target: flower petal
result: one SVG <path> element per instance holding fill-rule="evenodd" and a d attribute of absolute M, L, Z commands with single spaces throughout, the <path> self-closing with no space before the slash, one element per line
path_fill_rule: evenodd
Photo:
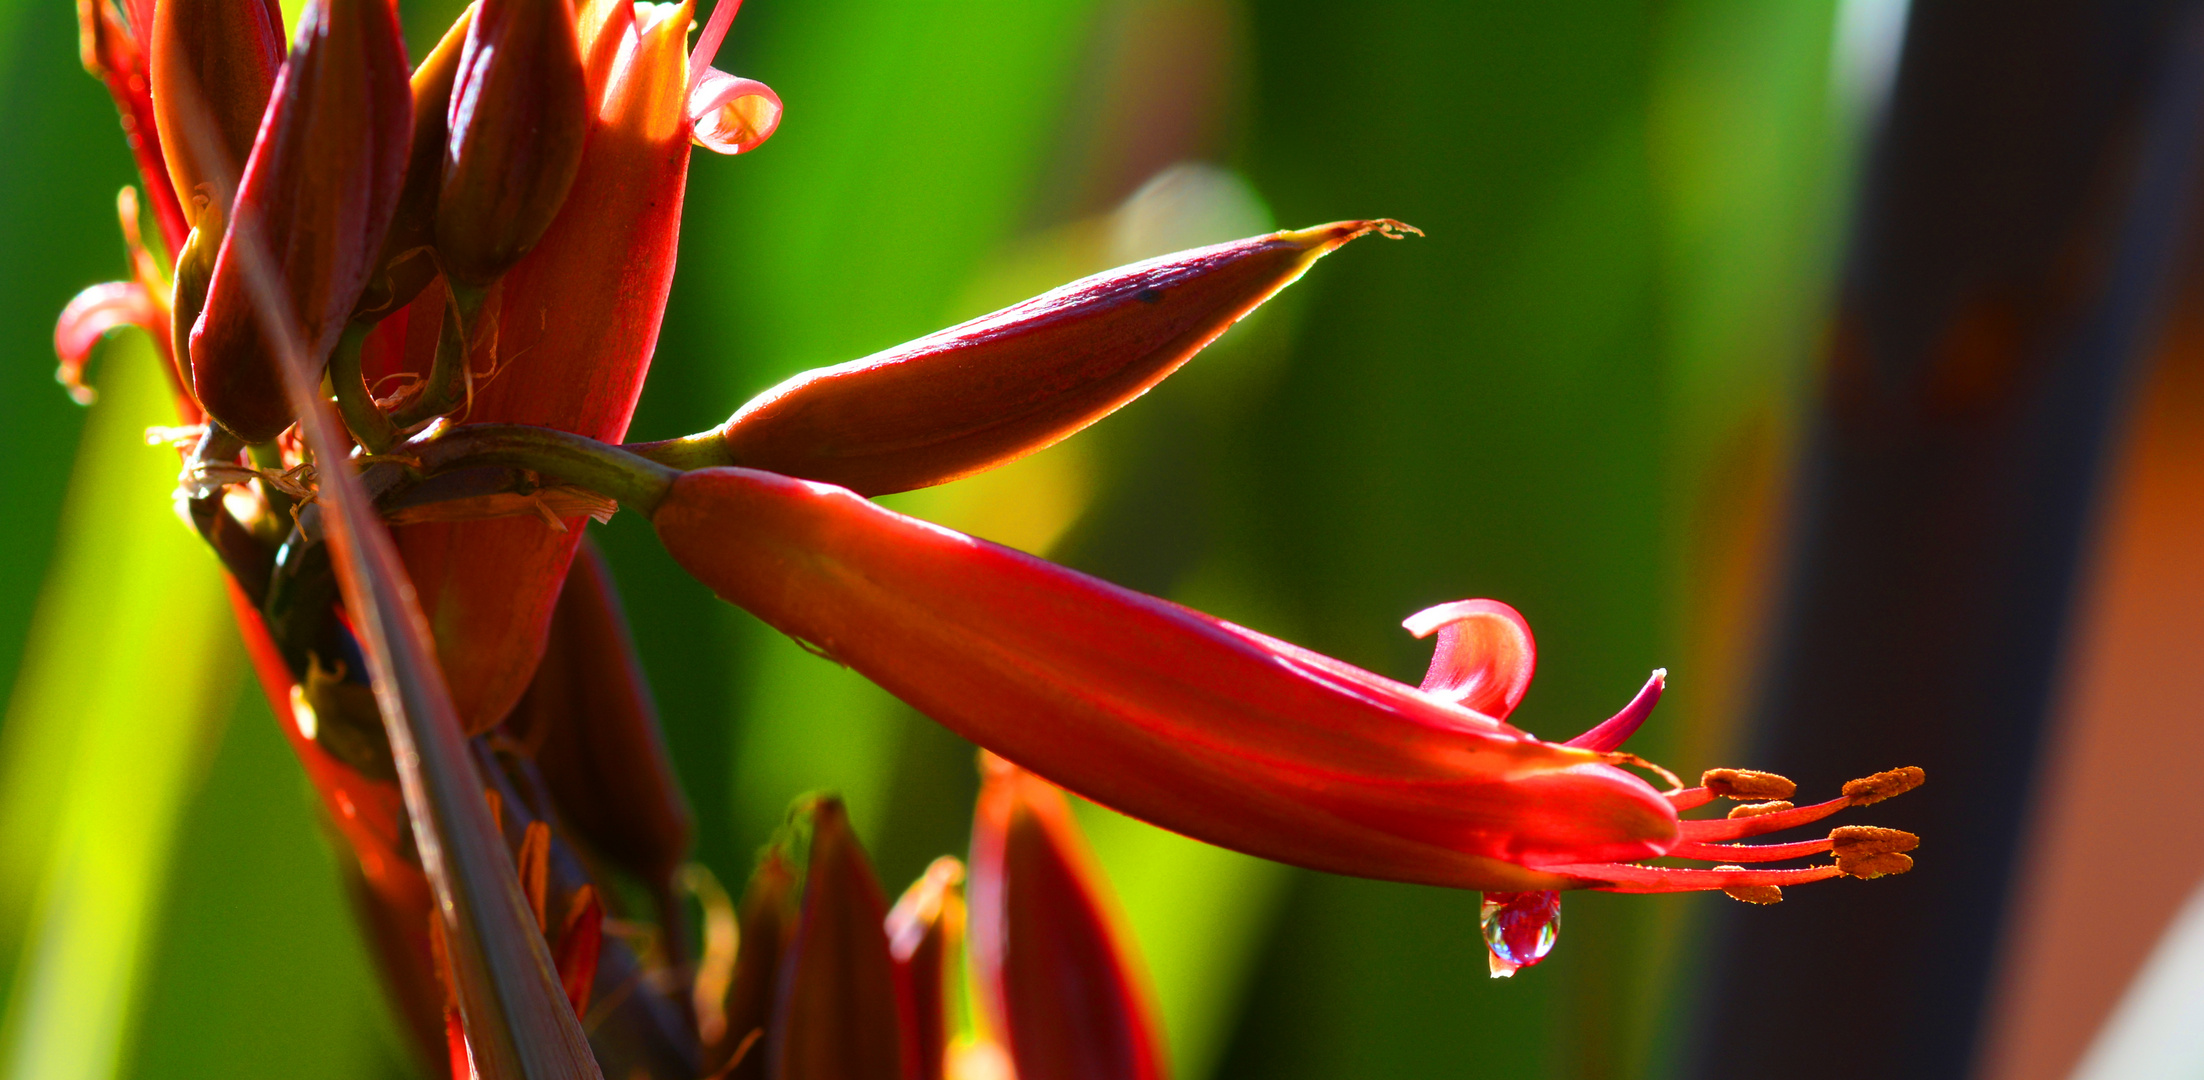
<path fill-rule="evenodd" d="M 58 318 L 54 333 L 54 348 L 61 362 L 55 377 L 79 404 L 90 404 L 96 393 L 83 382 L 83 371 L 97 342 L 113 328 L 135 326 L 160 339 L 166 339 L 167 315 L 144 286 L 136 282 L 108 282 L 87 287 L 70 300 Z"/>
<path fill-rule="evenodd" d="M 698 145 L 724 155 L 735 155 L 752 150 L 772 136 L 781 121 L 784 109 L 780 96 L 766 84 L 711 68 L 706 70 L 688 96 L 688 113 L 692 136 Z"/>
<path fill-rule="evenodd" d="M 1526 620 L 1512 607 L 1494 599 L 1471 599 L 1429 607 L 1409 617 L 1403 624 L 1417 639 L 1438 632 L 1439 640 L 1421 689 L 1496 719 L 1505 719 L 1525 696 L 1535 669 L 1536 645 Z"/>

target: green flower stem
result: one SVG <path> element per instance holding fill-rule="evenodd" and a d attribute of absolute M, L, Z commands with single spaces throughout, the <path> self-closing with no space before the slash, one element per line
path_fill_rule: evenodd
<path fill-rule="evenodd" d="M 604 495 L 647 515 L 653 513 L 681 471 L 618 447 L 575 434 L 554 429 L 510 424 L 478 424 L 451 428 L 431 438 L 408 444 L 402 451 L 413 458 L 424 477 L 464 467 L 493 466 L 528 469 Z"/>
<path fill-rule="evenodd" d="M 680 470 L 740 465 L 729 452 L 721 430 L 716 429 L 682 438 L 622 445 L 622 450 Z"/>
<path fill-rule="evenodd" d="M 361 354 L 365 338 L 372 328 L 370 324 L 354 321 L 346 327 L 331 358 L 329 375 L 341 417 L 355 440 L 371 454 L 383 453 L 400 440 L 399 429 L 376 403 L 363 378 Z"/>
<path fill-rule="evenodd" d="M 402 431 L 457 409 L 465 401 L 471 332 L 487 298 L 488 289 L 453 283 L 435 357 L 428 377 L 419 396 L 396 412 L 394 423 Z"/>

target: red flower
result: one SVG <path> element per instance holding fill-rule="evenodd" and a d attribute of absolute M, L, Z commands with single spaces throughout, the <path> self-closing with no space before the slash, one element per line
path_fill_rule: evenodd
<path fill-rule="evenodd" d="M 1920 782 L 1917 769 L 1872 777 L 1833 802 L 1721 821 L 1680 821 L 1678 813 L 1725 793 L 1762 799 L 1785 793 L 1728 785 L 1721 770 L 1699 789 L 1661 791 L 1616 766 L 1638 760 L 1615 750 L 1658 700 L 1660 673 L 1622 713 L 1568 743 L 1546 743 L 1503 721 L 1530 678 L 1535 648 L 1520 615 L 1490 600 L 1439 606 L 1408 620 L 1417 633 L 1444 631 L 1424 690 L 1408 686 L 1261 634 L 875 505 L 845 490 L 750 470 L 717 467 L 680 475 L 653 516 L 659 535 L 679 563 L 725 598 L 873 680 L 956 732 L 1078 793 L 1176 832 L 1267 858 L 1337 873 L 1500 892 L 1590 888 L 1628 892 L 1758 888 L 1901 867 L 1839 864 L 1788 870 L 1677 870 L 1633 865 L 1633 860 L 1669 855 L 1743 863 L 1829 852 L 1839 838 L 1759 848 L 1716 843 L 1785 828 L 1892 795 Z"/>

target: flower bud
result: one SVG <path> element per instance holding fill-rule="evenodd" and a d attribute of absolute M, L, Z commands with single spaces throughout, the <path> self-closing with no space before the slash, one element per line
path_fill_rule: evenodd
<path fill-rule="evenodd" d="M 263 442 L 280 433 L 292 420 L 275 363 L 294 347 L 317 374 L 344 326 L 380 251 L 402 179 L 411 126 L 405 53 L 394 11 L 386 0 L 315 0 L 306 9 L 291 56 L 279 75 L 268 114 L 245 168 L 229 230 L 220 248 L 203 312 L 190 340 L 194 387 L 209 416 L 247 442 Z"/>
<path fill-rule="evenodd" d="M 564 203 L 579 168 L 589 118 L 583 70 L 572 9 L 565 0 L 482 0 L 469 28 L 447 111 L 448 136 L 435 227 L 438 249 L 446 273 L 457 282 L 482 287 L 497 279 L 536 243 Z"/>
<path fill-rule="evenodd" d="M 987 754 L 973 832 L 970 924 L 972 964 L 981 1002 L 994 1014 L 1018 1075 L 1073 1080 L 1154 1080 L 1165 1075 L 1159 1029 L 1136 959 L 1101 872 L 1089 852 L 1061 792 L 1041 778 Z"/>
<path fill-rule="evenodd" d="M 188 202 L 204 184 L 215 207 L 226 214 L 235 195 L 239 175 L 251 152 L 284 57 L 281 9 L 267 0 L 162 0 L 154 6 L 149 61 L 154 117 L 177 196 Z"/>
<path fill-rule="evenodd" d="M 1407 226 L 1378 220 L 1341 222 L 1181 252 L 1096 275 L 1011 307 L 860 360 L 798 375 L 746 404 L 716 434 L 719 444 L 684 464 L 732 464 L 837 484 L 870 496 L 938 484 L 1005 463 L 1058 442 L 1143 394 L 1328 252 L 1371 232 L 1395 237 Z"/>
<path fill-rule="evenodd" d="M 439 268 L 430 251 L 434 244 L 436 209 L 441 187 L 448 130 L 447 114 L 462 55 L 476 9 L 470 5 L 414 70 L 410 83 L 412 98 L 412 132 L 401 191 L 375 272 L 360 301 L 358 315 L 378 320 L 406 306 L 436 277 Z"/>
<path fill-rule="evenodd" d="M 795 813 L 809 819 L 811 834 L 801 914 L 780 966 L 779 990 L 765 1040 L 766 1068 L 774 1080 L 901 1080 L 905 1075 L 900 996 L 885 928 L 887 904 L 838 798 L 822 795 L 807 800 Z"/>
<path fill-rule="evenodd" d="M 963 863 L 950 855 L 937 858 L 889 911 L 885 926 L 889 937 L 890 951 L 908 993 L 904 1020 L 911 1035 L 917 1061 L 916 1080 L 944 1080 L 953 1029 L 953 1006 L 960 989 L 955 962 L 963 944 L 966 918 L 961 885 L 966 874 Z"/>

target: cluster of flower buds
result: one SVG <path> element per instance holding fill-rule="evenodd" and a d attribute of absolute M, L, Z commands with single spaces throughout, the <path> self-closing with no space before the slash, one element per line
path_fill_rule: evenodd
<path fill-rule="evenodd" d="M 992 755 L 983 755 L 983 782 L 973 825 L 969 865 L 949 855 L 936 860 L 890 909 L 839 802 L 829 795 L 800 798 L 780 836 L 764 850 L 739 906 L 725 913 L 734 953 L 706 957 L 725 974 L 700 986 L 697 1001 L 709 1075 L 748 1080 L 770 1077 L 833 1077 L 851 1080 L 980 1080 L 1007 1075 L 1155 1080 L 1166 1075 L 1162 1044 L 1136 951 L 1061 791 Z"/>
<path fill-rule="evenodd" d="M 267 0 L 84 0 L 85 59 L 117 95 L 173 265 L 164 270 L 135 238 L 137 206 L 124 205 L 134 280 L 86 290 L 56 328 L 67 379 L 110 327 L 143 325 L 171 354 L 185 421 L 208 420 L 184 475 L 187 512 L 232 573 L 239 621 L 284 728 L 356 861 L 363 912 L 417 1040 L 460 1074 L 785 1077 L 1161 1076 L 1163 1054 L 1135 961 L 1058 787 L 1196 839 L 1317 870 L 1481 891 L 1494 975 L 1539 962 L 1554 945 L 1563 890 L 1712 891 L 1770 904 L 1786 885 L 1906 871 L 1913 835 L 1857 825 L 1793 844 L 1736 844 L 1916 787 L 1917 768 L 1856 780 L 1834 801 L 1795 807 L 1782 777 L 1718 768 L 1691 789 L 1620 747 L 1654 709 L 1665 672 L 1613 717 L 1562 743 L 1508 724 L 1535 671 L 1536 645 L 1522 616 L 1495 600 L 1443 603 L 1405 621 L 1437 646 L 1423 684 L 1413 687 L 1216 618 L 880 507 L 866 497 L 957 480 L 1053 444 L 1139 397 L 1320 258 L 1359 237 L 1415 232 L 1389 219 L 1346 221 L 1187 251 L 1117 269 L 874 356 L 796 376 L 701 435 L 622 446 L 667 304 L 691 144 L 740 154 L 773 134 L 782 102 L 768 87 L 709 67 L 738 5 L 722 0 L 691 54 L 689 4 L 479 0 L 409 74 L 389 0 L 310 0 L 287 58 Z M 735 905 L 686 860 L 692 827 L 609 576 L 581 527 L 622 507 L 647 515 L 671 557 L 717 594 L 877 683 L 988 752 L 971 851 L 968 919 L 955 860 L 940 862 L 890 911 L 836 800 L 806 799 Z M 952 971 L 967 951 L 980 1007 L 958 1023 Z M 705 901 L 700 952 L 684 924 L 683 885 Z M 1726 819 L 1681 817 L 1721 796 L 1742 802 Z M 326 367 L 341 435 L 310 390 Z M 1754 870 L 1747 866 L 1829 854 L 1826 865 Z M 1662 856 L 1717 863 L 1711 870 L 1645 865 Z"/>

